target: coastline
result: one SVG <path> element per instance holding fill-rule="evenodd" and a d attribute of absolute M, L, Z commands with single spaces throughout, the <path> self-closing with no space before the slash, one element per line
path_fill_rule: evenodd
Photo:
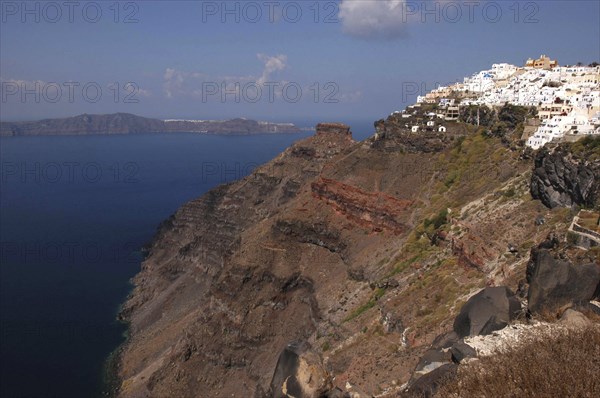
<path fill-rule="evenodd" d="M 135 288 L 130 278 L 130 288 L 125 298 L 120 303 L 116 312 L 115 319 L 119 325 L 124 327 L 122 334 L 123 340 L 115 349 L 108 354 L 103 364 L 101 389 L 98 393 L 98 397 L 116 398 L 120 390 L 123 381 L 120 377 L 121 359 L 122 355 L 130 340 L 131 335 L 130 330 L 130 323 L 128 319 L 122 315 L 124 306 L 132 296 Z M 146 257 L 146 249 L 149 244 L 145 244 L 139 249 L 143 257 L 140 266 Z"/>
<path fill-rule="evenodd" d="M 289 132 L 258 132 L 254 133 L 236 132 L 230 132 L 226 133 L 220 132 L 209 132 L 187 131 L 158 131 L 136 132 L 107 132 L 103 133 L 99 132 L 90 133 L 84 132 L 72 132 L 57 134 L 39 134 L 35 135 L 31 134 L 0 134 L 0 138 L 34 137 L 61 137 L 84 136 L 121 136 L 134 135 L 157 134 L 193 134 L 211 136 L 248 136 L 271 135 L 296 135 L 304 133 L 308 131 L 313 131 L 315 130 L 300 129 L 299 131 Z"/>
<path fill-rule="evenodd" d="M 118 396 L 122 381 L 119 377 L 120 363 L 121 356 L 126 344 L 129 339 L 129 329 L 127 329 L 126 334 L 127 336 L 125 341 L 121 344 L 112 352 L 107 357 L 104 364 L 102 374 L 102 385 L 101 390 L 98 395 L 102 397 L 114 398 Z"/>
<path fill-rule="evenodd" d="M 286 134 L 303 132 L 303 131 L 292 123 L 279 123 L 259 121 L 241 118 L 226 120 L 183 120 L 169 119 L 165 120 L 143 117 L 127 113 L 99 115 L 95 114 L 91 115 L 86 114 L 65 118 L 49 119 L 26 122 L 22 121 L 16 122 L 0 121 L 0 136 L 37 136 L 60 135 L 87 135 L 98 134 L 105 135 L 155 133 L 168 133 L 185 132 L 205 134 L 240 135 L 250 135 L 255 133 L 276 134 Z"/>

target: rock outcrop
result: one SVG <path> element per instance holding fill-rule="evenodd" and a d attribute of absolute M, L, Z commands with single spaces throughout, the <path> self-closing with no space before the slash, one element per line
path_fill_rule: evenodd
<path fill-rule="evenodd" d="M 445 130 L 442 132 L 438 130 L 441 125 L 438 121 L 424 115 L 416 115 L 409 118 L 403 118 L 401 114 L 392 114 L 386 119 L 375 122 L 376 135 L 374 140 L 371 145 L 375 149 L 387 151 L 400 151 L 408 153 L 434 153 L 439 152 L 447 148 L 459 137 L 467 133 L 457 123 L 449 122 L 443 122 Z M 413 126 L 419 127 L 419 131 L 415 132 L 411 131 Z M 430 119 L 435 126 L 427 126 L 426 124 Z"/>
<path fill-rule="evenodd" d="M 588 206 L 594 206 L 600 198 L 600 161 L 592 162 L 584 158 L 578 158 L 571 153 L 564 144 L 552 150 L 544 148 L 539 151 L 536 156 L 534 169 L 531 180 L 531 193 L 533 198 L 541 200 L 548 208 L 563 207 L 570 207 L 575 205 Z"/>
<path fill-rule="evenodd" d="M 520 303 L 512 292 L 507 287 L 487 287 L 469 299 L 463 306 L 454 321 L 453 331 L 439 336 L 433 341 L 431 348 L 424 353 L 414 371 L 405 393 L 406 397 L 433 397 L 440 384 L 455 376 L 457 365 L 468 358 L 472 358 L 477 356 L 476 350 L 463 341 L 467 337 L 485 335 L 504 328 L 517 316 L 521 309 Z"/>
<path fill-rule="evenodd" d="M 415 369 L 413 376 L 417 379 L 425 375 L 430 373 L 436 369 L 450 362 L 452 357 L 450 352 L 446 349 L 442 348 L 433 348 L 425 352 L 425 353 L 421 358 Z"/>
<path fill-rule="evenodd" d="M 342 123 L 319 123 L 316 128 L 316 134 L 318 135 L 335 134 L 339 134 L 344 136 L 351 137 L 350 126 Z"/>
<path fill-rule="evenodd" d="M 450 349 L 452 356 L 452 361 L 456 363 L 462 363 L 465 359 L 469 358 L 473 358 L 477 356 L 475 349 L 470 346 L 463 341 L 459 341 L 453 345 Z"/>
<path fill-rule="evenodd" d="M 284 239 L 288 239 L 304 243 L 308 243 L 322 247 L 334 253 L 341 253 L 346 247 L 346 243 L 342 241 L 338 231 L 330 229 L 323 223 L 309 224 L 299 220 L 279 220 L 272 227 L 274 235 L 282 235 Z"/>
<path fill-rule="evenodd" d="M 527 280 L 529 284 L 528 297 L 528 308 L 533 313 L 538 313 L 545 310 L 551 312 L 573 304 L 586 303 L 595 297 L 600 281 L 600 263 L 586 263 L 574 264 L 565 256 L 561 256 L 559 251 L 547 248 L 550 244 L 546 243 L 532 250 L 531 257 L 527 272 Z"/>
<path fill-rule="evenodd" d="M 521 309 L 521 305 L 513 293 L 507 287 L 487 287 L 469 299 L 455 319 L 453 327 L 455 332 L 460 338 L 468 336 L 481 335 L 489 334 L 494 331 L 504 328 L 510 321 L 514 319 Z"/>
<path fill-rule="evenodd" d="M 311 186 L 314 197 L 325 202 L 337 212 L 343 214 L 351 220 L 375 231 L 387 230 L 397 233 L 405 232 L 407 227 L 402 220 L 412 202 L 405 200 L 400 200 L 392 196 L 379 192 L 367 192 L 359 188 L 330 179 L 322 178 L 315 182 Z"/>
<path fill-rule="evenodd" d="M 440 386 L 455 376 L 458 366 L 453 363 L 445 363 L 416 380 L 407 390 L 403 396 L 407 398 L 433 398 Z"/>
<path fill-rule="evenodd" d="M 305 342 L 295 342 L 287 345 L 280 355 L 271 382 L 272 398 L 321 398 L 332 388 L 330 376 L 324 367 L 318 354 L 311 350 L 310 345 Z"/>

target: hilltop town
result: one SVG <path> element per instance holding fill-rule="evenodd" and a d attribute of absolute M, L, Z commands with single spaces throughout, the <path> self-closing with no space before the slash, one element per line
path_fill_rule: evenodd
<path fill-rule="evenodd" d="M 571 142 L 588 135 L 600 134 L 600 66 L 596 63 L 585 66 L 579 64 L 575 66 L 560 66 L 557 61 L 543 55 L 537 60 L 530 59 L 521 67 L 505 63 L 493 64 L 491 69 L 478 72 L 458 83 L 446 86 L 440 86 L 425 95 L 418 97 L 416 104 L 409 106 L 405 111 L 398 111 L 391 114 L 406 120 L 405 127 L 416 133 L 424 130 L 445 132 L 447 128 L 444 122 L 457 121 L 466 109 L 477 109 L 473 120 L 478 125 L 480 121 L 480 111 L 497 110 L 507 105 L 526 107 L 531 111 L 523 129 L 522 138 L 529 147 L 537 149 L 552 141 L 564 141 Z M 424 117 L 413 120 L 416 115 Z M 428 109 L 424 114 L 421 109 Z"/>

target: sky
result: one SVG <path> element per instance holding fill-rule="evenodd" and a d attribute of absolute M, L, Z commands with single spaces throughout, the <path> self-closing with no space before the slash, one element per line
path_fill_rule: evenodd
<path fill-rule="evenodd" d="M 32 2 L 0 1 L 0 119 L 4 121 L 73 116 L 84 113 L 126 112 L 155 118 L 220 119 L 239 117 L 282 122 L 305 120 L 376 120 L 415 101 L 416 96 L 502 62 L 522 65 L 526 59 L 546 54 L 564 64 L 600 62 L 600 1 L 450 1 L 366 0 L 314 1 L 69 1 Z"/>

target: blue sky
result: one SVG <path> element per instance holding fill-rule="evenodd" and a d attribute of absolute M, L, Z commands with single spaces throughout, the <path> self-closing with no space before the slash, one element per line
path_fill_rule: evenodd
<path fill-rule="evenodd" d="M 2 82 L 1 120 L 26 120 L 90 113 L 129 112 L 151 117 L 170 118 L 220 119 L 239 116 L 267 120 L 375 120 L 416 100 L 415 86 L 425 93 L 439 83 L 449 83 L 499 62 L 522 64 L 526 58 L 546 54 L 564 64 L 600 62 L 600 1 L 439 1 L 377 0 L 311 1 L 279 1 L 124 1 L 73 2 L 69 7 L 62 2 L 0 2 L 0 78 Z"/>

